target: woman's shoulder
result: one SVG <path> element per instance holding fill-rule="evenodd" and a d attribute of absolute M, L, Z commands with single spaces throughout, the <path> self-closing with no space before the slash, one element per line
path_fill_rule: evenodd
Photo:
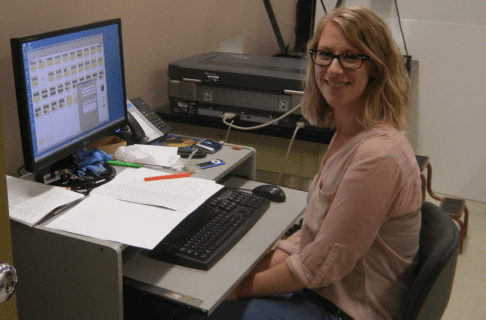
<path fill-rule="evenodd" d="M 369 129 L 364 131 L 360 136 L 360 144 L 363 145 L 379 147 L 392 146 L 398 144 L 404 144 L 409 145 L 408 141 L 403 132 L 400 131 L 393 127 L 389 126 L 383 126 Z"/>
<path fill-rule="evenodd" d="M 411 164 L 415 162 L 415 156 L 413 150 L 404 133 L 391 126 L 383 126 L 366 130 L 362 136 L 356 151 L 356 156 L 360 155 L 365 157 L 382 158 L 393 158 L 398 164 L 402 165 L 406 163 Z"/>

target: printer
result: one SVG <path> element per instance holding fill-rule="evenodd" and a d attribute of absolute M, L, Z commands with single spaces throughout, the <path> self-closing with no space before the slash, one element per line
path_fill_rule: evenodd
<path fill-rule="evenodd" d="M 234 113 L 242 121 L 257 123 L 266 123 L 279 117 L 291 110 L 299 104 L 303 94 L 303 82 L 306 72 L 306 59 L 290 57 L 262 56 L 234 53 L 210 52 L 193 56 L 170 63 L 168 69 L 168 95 L 171 113 L 188 114 L 200 116 L 220 118 L 225 113 Z M 281 127 L 295 127 L 295 123 L 303 119 L 299 108 L 288 116 L 274 124 Z"/>

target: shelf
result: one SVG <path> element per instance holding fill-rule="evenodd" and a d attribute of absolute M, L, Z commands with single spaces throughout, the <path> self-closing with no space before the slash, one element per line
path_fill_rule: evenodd
<path fill-rule="evenodd" d="M 227 129 L 228 127 L 218 118 L 198 115 L 186 114 L 180 114 L 171 112 L 168 105 L 157 108 L 163 111 L 158 113 L 165 121 L 213 128 L 220 129 Z M 298 131 L 295 139 L 298 140 L 324 144 L 329 144 L 334 133 L 334 131 L 327 128 L 320 128 L 308 126 L 303 128 Z M 284 127 L 275 125 L 271 125 L 267 127 L 254 130 L 250 133 L 256 134 L 291 139 L 294 133 L 295 129 L 294 127 Z M 258 124 L 242 121 L 235 121 L 234 124 L 242 127 L 249 126 L 254 126 Z"/>

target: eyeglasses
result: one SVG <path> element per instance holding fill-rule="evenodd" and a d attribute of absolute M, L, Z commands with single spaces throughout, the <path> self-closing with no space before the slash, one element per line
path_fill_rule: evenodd
<path fill-rule="evenodd" d="M 369 58 L 368 56 L 364 55 L 346 53 L 338 55 L 325 51 L 321 50 L 310 50 L 309 53 L 314 64 L 321 66 L 329 66 L 335 58 L 337 58 L 341 67 L 345 69 L 354 70 L 359 69 L 362 65 L 365 60 Z"/>

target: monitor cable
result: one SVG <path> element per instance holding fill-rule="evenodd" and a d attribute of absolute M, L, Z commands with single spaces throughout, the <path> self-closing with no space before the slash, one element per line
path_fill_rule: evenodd
<path fill-rule="evenodd" d="M 86 195 L 88 195 L 93 189 L 106 183 L 112 180 L 116 175 L 116 170 L 110 165 L 106 163 L 102 163 L 103 167 L 105 168 L 105 172 L 97 176 L 92 173 L 88 170 L 84 177 L 79 177 L 70 170 L 65 170 L 65 172 L 60 174 L 60 179 L 56 181 L 51 183 L 51 185 L 64 187 L 68 188 L 72 191 Z"/>

